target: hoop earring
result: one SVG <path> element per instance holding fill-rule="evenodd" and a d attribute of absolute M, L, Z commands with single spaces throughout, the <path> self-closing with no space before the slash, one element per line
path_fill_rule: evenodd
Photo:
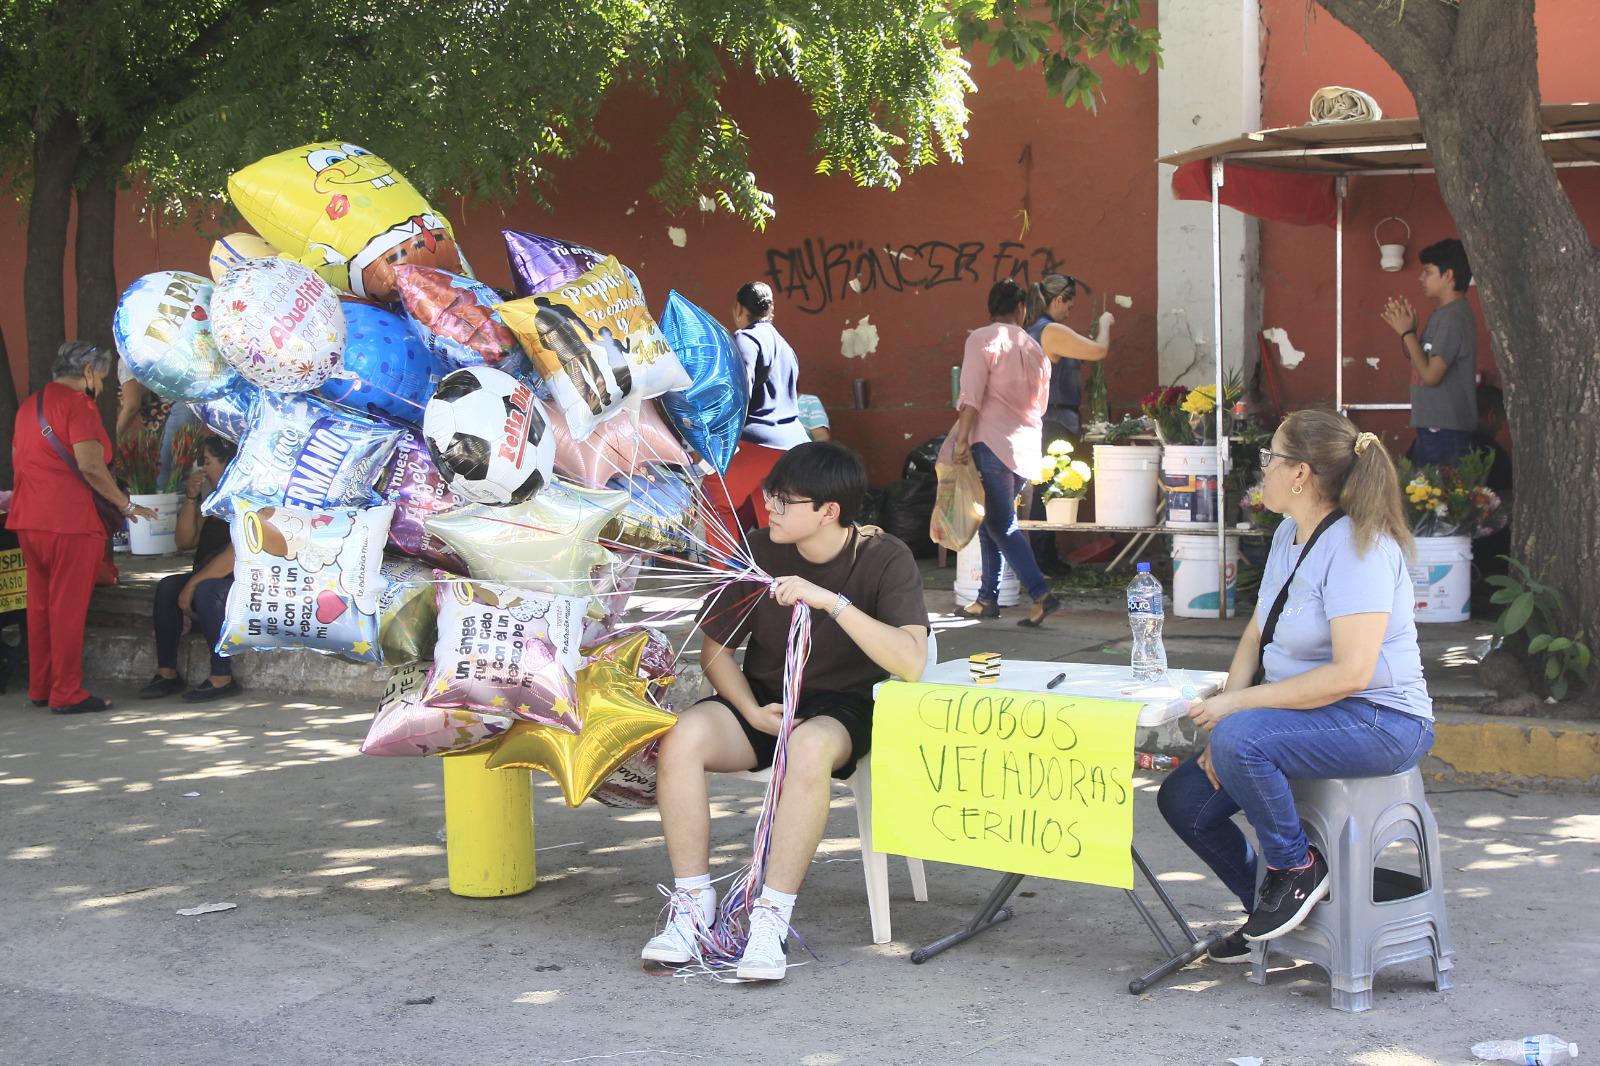
<path fill-rule="evenodd" d="M 1293 495 L 1298 495 L 1302 494 L 1304 486 L 1299 484 L 1298 484 L 1293 487 L 1291 491 Z"/>

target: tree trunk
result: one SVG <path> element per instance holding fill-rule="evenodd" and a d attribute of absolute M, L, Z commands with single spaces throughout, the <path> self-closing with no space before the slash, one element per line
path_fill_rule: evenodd
<path fill-rule="evenodd" d="M 86 147 L 78 179 L 75 245 L 75 264 L 77 299 L 77 325 L 75 337 L 111 350 L 114 346 L 112 321 L 120 291 L 115 270 L 116 212 L 120 173 L 131 157 L 134 141 L 129 137 L 90 157 Z M 118 402 L 115 388 L 106 388 L 98 401 L 108 427 L 114 427 Z"/>
<path fill-rule="evenodd" d="M 50 380 L 50 365 L 64 339 L 64 267 L 67 233 L 73 194 L 73 183 L 82 142 L 74 117 L 59 116 L 35 133 L 24 274 L 25 316 L 28 351 L 28 391 L 37 390 Z"/>
<path fill-rule="evenodd" d="M 12 446 L 15 418 L 18 406 L 18 399 L 11 367 L 8 349 L 3 331 L 0 331 L 0 372 L 0 407 L 0 461 L 0 490 L 13 488 Z"/>
<path fill-rule="evenodd" d="M 1593 647 L 1600 634 L 1600 569 L 1588 564 L 1600 534 L 1600 417 L 1600 259 L 1559 182 L 1540 139 L 1536 41 L 1531 0 L 1453 5 L 1412 2 L 1396 20 L 1394 6 L 1375 0 L 1319 0 L 1333 15 L 1363 37 L 1402 76 L 1416 100 L 1444 199 L 1469 257 L 1505 390 L 1514 448 L 1516 554 L 1567 594 L 1572 624 Z"/>

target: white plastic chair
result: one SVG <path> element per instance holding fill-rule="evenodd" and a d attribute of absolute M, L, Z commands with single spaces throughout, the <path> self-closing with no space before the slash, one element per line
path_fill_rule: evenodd
<path fill-rule="evenodd" d="M 891 941 L 890 900 L 888 882 L 888 855 L 872 849 L 872 802 L 870 754 L 858 760 L 855 771 L 850 778 L 842 782 L 851 789 L 854 797 L 861 850 L 861 858 L 866 885 L 873 944 L 883 944 Z M 927 902 L 928 894 L 923 859 L 906 857 L 914 898 L 918 902 Z M 734 774 L 729 776 L 764 783 L 770 781 L 770 769 Z M 938 663 L 935 633 L 930 628 L 928 636 L 927 663 L 930 668 Z"/>

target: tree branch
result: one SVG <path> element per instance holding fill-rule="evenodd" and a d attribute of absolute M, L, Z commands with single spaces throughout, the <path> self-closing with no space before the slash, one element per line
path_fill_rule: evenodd
<path fill-rule="evenodd" d="M 1364 40 L 1400 75 L 1414 95 L 1418 95 L 1419 87 L 1441 78 L 1453 63 L 1455 40 L 1460 9 L 1450 0 L 1317 0 L 1318 4 Z M 1497 0 L 1493 3 L 1473 5 L 1484 9 L 1493 8 L 1496 14 L 1515 0 Z"/>

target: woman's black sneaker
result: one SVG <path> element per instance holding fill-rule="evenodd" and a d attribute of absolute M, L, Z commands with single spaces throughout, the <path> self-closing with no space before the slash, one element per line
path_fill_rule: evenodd
<path fill-rule="evenodd" d="M 1310 848 L 1310 864 L 1300 869 L 1268 869 L 1259 894 L 1256 908 L 1242 929 L 1247 942 L 1269 941 L 1291 932 L 1301 924 L 1317 902 L 1329 894 L 1329 870 L 1325 861 L 1315 848 Z"/>
<path fill-rule="evenodd" d="M 1222 940 L 1215 943 L 1208 949 L 1207 956 L 1211 961 L 1230 964 L 1249 963 L 1252 950 L 1241 929 L 1238 929 Z"/>
<path fill-rule="evenodd" d="M 203 702 L 238 693 L 242 690 L 237 680 L 231 678 L 225 686 L 215 687 L 207 680 L 185 693 L 181 698 L 186 702 Z"/>
<path fill-rule="evenodd" d="M 51 707 L 52 714 L 62 715 L 98 712 L 109 710 L 112 706 L 111 702 L 96 696 L 90 695 L 72 705 Z"/>
<path fill-rule="evenodd" d="M 186 687 L 184 680 L 180 677 L 167 678 L 158 674 L 137 693 L 138 699 L 154 699 L 173 695 L 183 691 Z"/>

